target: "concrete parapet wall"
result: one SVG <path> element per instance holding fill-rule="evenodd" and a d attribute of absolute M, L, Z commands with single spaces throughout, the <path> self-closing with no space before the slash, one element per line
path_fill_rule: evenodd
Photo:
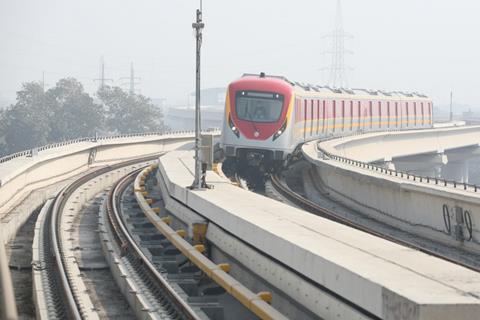
<path fill-rule="evenodd" d="M 315 166 L 316 175 L 313 180 L 318 179 L 330 191 L 331 195 L 353 208 L 373 218 L 404 230 L 454 246 L 480 252 L 480 196 L 472 191 L 467 191 L 412 181 L 362 168 L 331 159 L 318 158 L 316 143 L 308 143 L 303 146 L 303 153 L 306 159 Z M 456 221 L 455 207 L 461 207 L 463 212 L 468 211 L 472 221 L 472 240 L 456 240 L 455 231 Z M 449 215 L 445 217 L 450 220 L 451 233 L 448 233 L 443 210 L 444 205 L 447 206 Z M 458 225 L 465 238 L 469 238 L 469 231 L 464 223 Z"/>
<path fill-rule="evenodd" d="M 332 154 L 364 162 L 370 162 L 381 161 L 392 158 L 409 156 L 419 154 L 443 152 L 450 149 L 479 145 L 480 141 L 480 126 L 466 126 L 462 127 L 457 127 L 400 131 L 371 133 L 355 136 L 349 136 L 342 138 L 326 141 L 321 143 L 321 148 Z"/>
<path fill-rule="evenodd" d="M 192 133 L 181 133 L 181 134 L 147 135 L 129 136 L 105 139 L 100 138 L 96 141 L 81 141 L 50 148 L 46 148 L 30 157 L 25 155 L 13 158 L 11 160 L 0 163 L 0 227 L 4 235 L 4 242 L 8 241 L 15 233 L 18 228 L 25 222 L 31 212 L 30 208 L 21 214 L 12 214 L 12 210 L 15 208 L 35 190 L 52 185 L 86 171 L 91 167 L 112 164 L 131 159 L 152 155 L 179 148 L 191 142 L 194 136 Z M 53 195 L 55 188 L 47 189 L 35 196 L 35 207 L 41 204 L 49 197 Z M 219 135 L 219 132 L 214 132 L 214 135 Z"/>

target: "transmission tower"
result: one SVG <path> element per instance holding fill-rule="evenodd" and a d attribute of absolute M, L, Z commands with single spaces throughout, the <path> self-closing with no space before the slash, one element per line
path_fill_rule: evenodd
<path fill-rule="evenodd" d="M 124 80 L 128 80 L 129 89 L 129 93 L 132 95 L 136 93 L 135 89 L 136 85 L 140 83 L 136 81 L 141 79 L 139 77 L 135 77 L 133 62 L 131 62 L 130 67 L 130 76 L 128 77 L 123 77 L 119 79 Z M 125 85 L 127 83 L 122 83 L 122 85 Z"/>
<path fill-rule="evenodd" d="M 102 56 L 100 60 L 99 77 L 99 78 L 93 80 L 99 82 L 99 86 L 98 89 L 99 91 L 103 89 L 104 88 L 107 81 L 113 81 L 113 79 L 109 79 L 105 78 L 105 62 L 103 56 Z"/>
<path fill-rule="evenodd" d="M 331 87 L 348 87 L 347 69 L 352 69 L 345 64 L 345 55 L 354 53 L 350 50 L 346 49 L 345 44 L 345 40 L 354 37 L 343 30 L 343 22 L 341 1 L 337 0 L 336 16 L 335 21 L 335 26 L 333 31 L 322 38 L 330 40 L 330 50 L 323 52 L 325 54 L 330 55 L 331 60 L 329 67 L 323 69 L 323 70 L 329 71 L 329 78 L 328 82 Z"/>

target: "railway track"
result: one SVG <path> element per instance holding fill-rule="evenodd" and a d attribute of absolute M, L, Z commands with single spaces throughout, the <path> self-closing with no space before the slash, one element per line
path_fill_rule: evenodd
<path fill-rule="evenodd" d="M 40 213 L 36 223 L 33 244 L 33 256 L 32 261 L 34 296 L 37 318 L 46 319 L 99 319 L 98 313 L 91 301 L 81 279 L 82 275 L 73 253 L 75 248 L 71 248 L 71 233 L 73 215 L 69 214 L 74 208 L 67 207 L 67 203 L 76 191 L 91 180 L 123 167 L 137 163 L 155 159 L 157 157 L 149 157 L 142 159 L 133 160 L 111 166 L 107 166 L 86 174 L 60 190 L 56 197 L 47 201 Z M 78 201 L 73 201 L 73 204 L 78 204 Z"/>
<path fill-rule="evenodd" d="M 201 319 L 198 315 L 198 311 L 193 310 L 165 279 L 165 272 L 161 273 L 158 269 L 158 265 L 155 265 L 151 258 L 147 257 L 144 251 L 132 235 L 132 231 L 127 224 L 126 220 L 127 218 L 122 209 L 122 204 L 127 188 L 131 189 L 133 181 L 140 170 L 136 170 L 119 181 L 110 192 L 106 204 L 106 210 L 108 217 L 108 221 L 118 246 L 122 249 L 124 262 L 130 266 L 132 275 L 139 281 L 135 284 L 145 288 L 144 295 L 150 297 L 149 303 L 156 308 L 156 313 L 163 315 L 162 319 L 189 319 L 196 320 Z"/>
<path fill-rule="evenodd" d="M 114 220 L 115 208 L 111 209 L 110 228 L 119 230 L 124 229 L 121 233 L 130 235 L 131 242 L 128 238 L 124 248 L 139 242 L 144 242 L 134 255 L 145 255 L 152 264 L 153 271 L 160 270 L 163 277 L 166 281 L 161 280 L 160 286 L 166 295 L 174 298 L 179 295 L 184 301 L 176 301 L 172 298 L 172 303 L 178 305 L 178 310 L 190 312 L 191 308 L 194 312 L 181 318 L 195 317 L 201 319 L 230 319 L 234 320 L 247 319 L 286 319 L 283 315 L 267 303 L 271 296 L 269 292 L 254 293 L 234 278 L 228 274 L 231 267 L 228 263 L 211 261 L 209 257 L 209 248 L 204 241 L 194 241 L 196 231 L 191 230 L 194 234 L 188 235 L 187 230 L 180 220 L 171 215 L 166 211 L 160 190 L 155 188 L 156 180 L 153 167 L 143 169 L 140 174 L 136 176 L 133 185 L 125 180 L 124 188 L 112 192 L 111 203 L 117 206 L 117 216 Z M 132 179 L 133 175 L 127 179 Z"/>
<path fill-rule="evenodd" d="M 271 184 L 275 191 L 277 192 L 288 201 L 297 206 L 314 214 L 331 220 L 370 234 L 401 245 L 407 247 L 411 248 L 456 264 L 477 272 L 480 272 L 480 267 L 471 263 L 460 261 L 446 254 L 443 254 L 410 241 L 379 232 L 374 229 L 338 214 L 334 211 L 320 205 L 312 201 L 297 193 L 288 187 L 277 174 L 272 174 L 270 177 Z"/>
<path fill-rule="evenodd" d="M 100 245 L 117 286 L 137 318 L 146 319 L 283 319 L 281 315 L 264 301 L 264 293 L 254 294 L 228 275 L 229 264 L 214 264 L 204 254 L 208 254 L 204 245 L 192 245 L 184 229 L 174 231 L 168 227 L 176 217 L 168 216 L 161 219 L 169 231 L 163 234 L 140 205 L 134 182 L 138 177 L 141 167 L 145 168 L 150 157 L 99 169 L 85 175 L 63 188 L 55 197 L 48 200 L 37 219 L 32 247 L 33 287 L 36 317 L 40 319 L 100 319 L 105 312 L 101 303 L 96 299 L 97 291 L 87 279 L 79 262 L 82 246 L 78 246 L 79 227 L 78 221 L 85 204 L 102 194 L 106 194 L 98 210 Z M 155 205 L 162 206 L 161 194 L 157 190 Z M 156 192 L 151 184 L 155 177 L 150 174 L 149 179 L 150 191 Z M 153 198 L 141 198 L 144 203 L 152 204 Z M 142 177 L 143 184 L 147 176 L 144 171 Z M 111 186 L 108 193 L 103 192 L 107 186 Z M 90 253 L 88 246 L 84 254 Z M 144 185 L 142 195 L 146 193 Z M 212 279 L 214 273 L 217 280 Z"/>

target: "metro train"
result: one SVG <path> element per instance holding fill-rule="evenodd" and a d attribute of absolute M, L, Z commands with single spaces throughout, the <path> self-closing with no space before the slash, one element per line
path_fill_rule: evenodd
<path fill-rule="evenodd" d="M 275 167 L 285 165 L 298 151 L 300 145 L 307 141 L 335 136 L 341 136 L 359 132 L 418 129 L 433 127 L 432 102 L 427 96 L 417 93 L 375 91 L 362 89 L 346 89 L 309 85 L 290 81 L 282 76 L 269 76 L 262 73 L 258 75 L 246 74 L 229 85 L 227 90 L 221 144 L 225 158 L 249 166 Z"/>

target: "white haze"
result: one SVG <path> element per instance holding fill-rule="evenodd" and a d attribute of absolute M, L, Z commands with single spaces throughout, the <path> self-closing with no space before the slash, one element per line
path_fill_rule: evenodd
<path fill-rule="evenodd" d="M 191 27 L 198 1 L 142 1 L 85 0 L 81 1 L 49 0 L 0 0 L 0 100 L 13 100 L 22 82 L 40 79 L 44 70 L 47 86 L 52 86 L 61 77 L 73 76 L 79 79 L 91 94 L 97 86 L 92 80 L 98 77 L 100 55 L 105 57 L 107 78 L 112 78 L 117 85 L 121 84 L 119 78 L 128 76 L 130 60 L 134 62 L 142 93 L 155 98 L 165 97 L 170 104 L 185 100 L 194 87 L 194 39 Z M 456 101 L 474 106 L 479 106 L 480 45 L 477 36 L 480 26 L 480 5 L 479 1 L 413 0 L 394 1 L 390 0 L 343 0 L 344 29 L 356 37 L 350 45 L 355 55 L 347 57 L 347 63 L 355 68 L 349 75 L 351 87 L 420 91 L 429 94 L 438 105 L 448 103 L 450 90 L 454 91 Z M 321 69 L 329 63 L 321 53 L 328 48 L 321 37 L 333 29 L 336 1 L 302 0 L 293 1 L 253 0 L 234 1 L 204 0 L 203 79 L 202 87 L 222 87 L 245 72 L 261 72 L 284 75 L 294 80 L 322 84 L 325 79 Z"/>

